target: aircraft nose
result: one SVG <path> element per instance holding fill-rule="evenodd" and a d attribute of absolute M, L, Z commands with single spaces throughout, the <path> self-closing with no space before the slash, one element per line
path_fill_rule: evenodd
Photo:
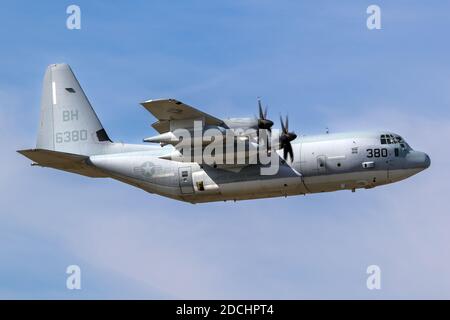
<path fill-rule="evenodd" d="M 431 162 L 431 160 L 429 156 L 427 155 L 429 154 L 425 154 L 425 161 L 424 165 L 426 169 L 427 168 L 430 166 Z"/>
<path fill-rule="evenodd" d="M 412 151 L 407 155 L 407 159 L 408 167 L 413 168 L 425 169 L 429 167 L 431 162 L 430 158 L 426 153 L 418 151 Z"/>

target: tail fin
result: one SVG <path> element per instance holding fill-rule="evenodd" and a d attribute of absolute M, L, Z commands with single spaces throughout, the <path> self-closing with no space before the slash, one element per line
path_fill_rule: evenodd
<path fill-rule="evenodd" d="M 71 69 L 68 64 L 53 64 L 48 67 L 45 74 L 41 102 L 41 115 L 37 143 L 36 148 L 82 155 L 90 155 L 100 153 L 111 141 L 99 120 Z"/>

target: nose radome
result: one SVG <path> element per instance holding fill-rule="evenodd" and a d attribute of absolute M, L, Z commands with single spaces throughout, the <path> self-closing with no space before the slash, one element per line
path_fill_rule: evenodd
<path fill-rule="evenodd" d="M 426 153 L 418 151 L 411 151 L 407 156 L 408 167 L 412 168 L 425 169 L 429 167 L 430 165 L 430 158 Z"/>
<path fill-rule="evenodd" d="M 427 156 L 429 155 L 425 153 L 425 161 L 424 165 L 426 169 L 427 168 L 430 166 L 431 162 L 431 160 L 429 156 Z"/>

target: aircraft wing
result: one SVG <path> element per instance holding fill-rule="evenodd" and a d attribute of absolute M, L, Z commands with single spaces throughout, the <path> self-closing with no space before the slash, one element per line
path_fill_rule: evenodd
<path fill-rule="evenodd" d="M 170 121 L 177 120 L 204 120 L 205 125 L 222 125 L 224 124 L 222 120 L 208 114 L 188 105 L 174 99 L 158 99 L 154 100 L 149 100 L 140 104 L 156 117 L 159 120 L 151 126 L 160 133 L 164 133 L 170 131 Z"/>

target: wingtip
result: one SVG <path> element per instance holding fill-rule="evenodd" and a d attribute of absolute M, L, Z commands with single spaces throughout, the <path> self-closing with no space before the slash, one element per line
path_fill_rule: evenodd
<path fill-rule="evenodd" d="M 150 99 L 140 103 L 141 105 L 145 106 L 147 104 L 152 103 L 163 102 L 167 101 L 172 102 L 176 104 L 181 104 L 181 102 L 175 99 L 171 98 L 158 98 L 156 99 Z"/>
<path fill-rule="evenodd" d="M 16 150 L 17 153 L 24 155 L 27 153 L 35 151 L 35 149 L 22 149 L 20 150 Z"/>
<path fill-rule="evenodd" d="M 140 102 L 141 105 L 143 105 L 151 101 L 152 100 L 147 100 Z"/>

